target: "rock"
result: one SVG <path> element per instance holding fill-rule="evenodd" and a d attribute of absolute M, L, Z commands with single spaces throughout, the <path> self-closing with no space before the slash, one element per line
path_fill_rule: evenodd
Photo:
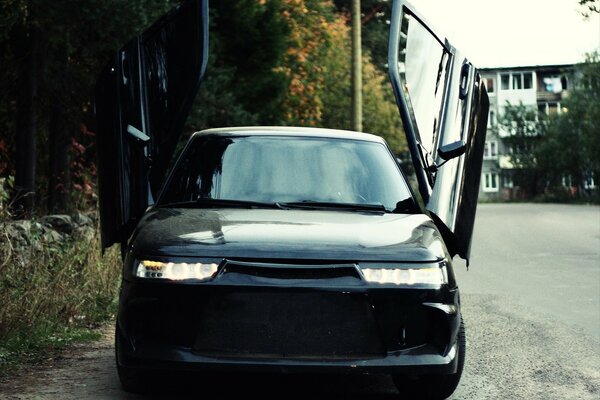
<path fill-rule="evenodd" d="M 49 215 L 41 218 L 40 222 L 45 225 L 48 226 L 61 233 L 68 234 L 70 235 L 73 231 L 74 225 L 72 220 L 69 215 Z"/>
<path fill-rule="evenodd" d="M 32 227 L 31 221 L 27 220 L 20 220 L 18 221 L 13 221 L 4 225 L 4 229 L 13 247 L 24 247 L 30 244 L 31 227 Z"/>
<path fill-rule="evenodd" d="M 94 222 L 93 221 L 90 217 L 78 211 L 74 214 L 71 217 L 74 224 L 81 227 L 85 226 L 88 227 L 93 227 Z"/>
<path fill-rule="evenodd" d="M 16 230 L 22 234 L 25 235 L 29 234 L 30 230 L 31 230 L 32 222 L 29 220 L 17 220 L 19 221 L 14 221 L 9 224 L 10 227 Z"/>
<path fill-rule="evenodd" d="M 49 244 L 60 243 L 64 240 L 63 239 L 62 235 L 58 232 L 54 230 L 49 229 L 48 231 L 43 234 L 43 238 L 45 242 Z"/>
<path fill-rule="evenodd" d="M 89 241 L 94 237 L 95 233 L 96 232 L 94 228 L 90 226 L 79 226 L 76 231 L 79 237 L 83 238 Z"/>

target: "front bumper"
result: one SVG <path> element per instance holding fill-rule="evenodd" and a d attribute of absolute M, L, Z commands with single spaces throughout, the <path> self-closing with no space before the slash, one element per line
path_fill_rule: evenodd
<path fill-rule="evenodd" d="M 323 373 L 379 373 L 444 374 L 457 372 L 457 336 L 460 320 L 458 290 L 444 286 L 438 289 L 378 287 L 364 283 L 359 285 L 323 279 L 319 284 L 289 281 L 287 285 L 264 285 L 259 281 L 237 285 L 232 282 L 191 284 L 156 282 L 135 278 L 123 281 L 118 319 L 118 365 L 131 368 L 182 370 Z"/>

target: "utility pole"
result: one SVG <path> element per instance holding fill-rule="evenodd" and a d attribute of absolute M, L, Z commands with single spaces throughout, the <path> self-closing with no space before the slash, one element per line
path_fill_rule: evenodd
<path fill-rule="evenodd" d="M 361 7 L 360 0 L 352 0 L 352 128 L 356 131 L 362 131 L 362 61 L 361 38 Z"/>

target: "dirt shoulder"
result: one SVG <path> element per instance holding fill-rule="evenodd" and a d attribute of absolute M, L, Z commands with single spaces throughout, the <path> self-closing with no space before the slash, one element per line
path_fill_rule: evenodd
<path fill-rule="evenodd" d="M 0 381 L 0 399 L 44 399 L 107 398 L 114 398 L 121 394 L 118 384 L 112 389 L 106 387 L 106 381 L 119 382 L 114 367 L 113 343 L 114 337 L 114 323 L 100 327 L 101 340 L 74 345 L 62 351 L 56 356 L 48 359 L 38 364 L 26 366 L 14 376 L 6 380 Z"/>

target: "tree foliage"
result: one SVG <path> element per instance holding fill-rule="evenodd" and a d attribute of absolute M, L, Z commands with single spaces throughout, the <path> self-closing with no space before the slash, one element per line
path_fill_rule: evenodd
<path fill-rule="evenodd" d="M 287 4 L 296 6 L 284 11 L 284 16 L 290 25 L 291 39 L 284 65 L 284 70 L 291 80 L 287 98 L 284 104 L 284 120 L 286 124 L 327 127 L 352 130 L 351 105 L 351 42 L 348 15 L 343 9 L 336 14 L 333 2 L 305 1 L 291 1 Z M 398 155 L 406 150 L 405 138 L 398 112 L 387 77 L 372 61 L 369 49 L 363 53 L 363 121 L 364 131 L 383 136 Z M 299 8 L 301 12 L 292 13 Z"/>
<path fill-rule="evenodd" d="M 283 0 L 282 15 L 290 30 L 288 45 L 283 64 L 279 70 L 289 78 L 289 87 L 283 103 L 283 119 L 286 124 L 305 126 L 318 126 L 322 117 L 323 107 L 321 95 L 324 89 L 324 80 L 325 70 L 323 63 L 327 56 L 332 37 L 333 7 L 331 1 L 309 0 Z"/>
<path fill-rule="evenodd" d="M 504 113 L 499 120 L 499 128 L 504 134 L 503 141 L 509 151 L 510 162 L 513 166 L 513 180 L 515 185 L 525 188 L 530 195 L 534 196 L 544 193 L 552 198 L 566 195 L 580 197 L 587 197 L 592 193 L 587 184 L 592 177 L 597 183 L 600 176 L 600 82 L 600 57 L 596 52 L 587 57 L 586 62 L 577 66 L 570 80 L 573 84 L 561 102 L 561 109 L 554 115 L 538 114 L 536 110 L 520 105 L 506 105 Z M 565 184 L 574 191 L 567 194 L 564 189 Z"/>
<path fill-rule="evenodd" d="M 70 197 L 71 183 L 83 187 L 84 181 L 93 182 L 94 177 L 89 176 L 94 160 L 93 150 L 82 155 L 87 177 L 71 175 L 73 157 L 72 152 L 73 140 L 87 149 L 93 147 L 93 138 L 86 126 L 91 126 L 93 107 L 92 100 L 95 77 L 112 52 L 119 47 L 130 37 L 170 8 L 172 4 L 164 0 L 108 0 L 100 2 L 65 0 L 0 0 L 0 49 L 3 53 L 0 63 L 0 88 L 3 94 L 0 104 L 0 134 L 13 156 L 1 174 L 17 174 L 16 186 L 22 185 L 28 198 L 33 198 L 30 192 L 37 193 L 37 203 L 42 204 L 58 191 L 65 200 L 61 205 L 62 210 L 67 207 L 66 198 Z M 18 179 L 24 175 L 33 179 Z M 25 156 L 31 158 L 23 162 Z M 48 204 L 51 209 L 55 204 Z"/>
<path fill-rule="evenodd" d="M 544 129 L 544 122 L 540 118 L 536 109 L 526 106 L 521 103 L 517 105 L 512 105 L 507 102 L 504 108 L 504 112 L 498 120 L 498 128 L 503 142 L 508 150 L 510 162 L 513 169 L 513 179 L 515 186 L 522 187 L 532 196 L 536 196 L 541 190 L 543 185 L 541 169 L 538 163 L 539 144 L 543 137 Z"/>
<path fill-rule="evenodd" d="M 582 12 L 584 16 L 590 16 L 592 12 L 593 13 L 600 13 L 600 0 L 579 0 L 579 5 L 584 6 L 586 10 Z"/>
<path fill-rule="evenodd" d="M 231 0 L 224 0 L 211 3 L 209 51 L 208 67 L 191 115 L 188 121 L 186 130 L 190 132 L 212 127 L 251 125 L 273 125 L 282 123 L 282 106 L 288 85 L 288 78 L 281 70 L 287 45 L 289 30 L 287 23 L 280 15 L 282 6 L 281 1 Z"/>
<path fill-rule="evenodd" d="M 332 25 L 333 30 L 329 50 L 323 62 L 324 70 L 324 90 L 322 94 L 323 114 L 320 126 L 352 130 L 351 107 L 351 68 L 349 57 L 351 47 L 350 30 L 343 18 L 339 17 Z M 406 143 L 404 133 L 396 104 L 386 75 L 372 63 L 369 51 L 363 57 L 363 123 L 364 131 L 384 137 L 394 152 L 398 154 L 406 151 Z"/>
<path fill-rule="evenodd" d="M 392 6 L 392 2 L 387 0 L 361 0 L 362 45 L 365 50 L 369 52 L 373 64 L 387 75 L 387 67 L 388 43 Z M 335 0 L 334 2 L 338 11 L 349 18 L 352 0 Z"/>
<path fill-rule="evenodd" d="M 177 0 L 0 0 L 0 89 L 4 95 L 0 97 L 0 176 L 14 175 L 18 159 L 36 175 L 30 190 L 35 191 L 37 207 L 66 212 L 75 201 L 94 202 L 95 163 L 93 101 L 95 79 L 99 71 L 116 49 L 173 6 Z M 207 73 L 187 126 L 189 131 L 210 127 L 244 125 L 293 125 L 350 128 L 350 53 L 347 14 L 343 7 L 330 0 L 222 0 L 211 2 L 210 52 Z M 365 130 L 384 135 L 397 153 L 405 150 L 400 121 L 384 72 L 374 66 L 383 62 L 369 50 L 387 45 L 382 38 L 388 4 L 381 1 L 365 1 L 363 24 L 367 25 L 379 20 L 381 31 L 376 45 L 369 44 L 370 29 L 365 30 L 364 85 Z M 15 154 L 32 154 L 32 162 Z M 30 140 L 21 143 L 28 131 Z"/>
<path fill-rule="evenodd" d="M 573 80 L 575 84 L 570 91 L 568 96 L 562 103 L 562 112 L 549 120 L 547 132 L 540 147 L 540 164 L 549 174 L 550 183 L 556 185 L 560 184 L 562 177 L 568 177 L 574 187 L 578 188 L 579 194 L 584 194 L 584 182 L 586 178 L 593 177 L 597 182 L 600 176 L 600 56 L 595 53 L 588 56 L 586 62 L 577 67 Z"/>

